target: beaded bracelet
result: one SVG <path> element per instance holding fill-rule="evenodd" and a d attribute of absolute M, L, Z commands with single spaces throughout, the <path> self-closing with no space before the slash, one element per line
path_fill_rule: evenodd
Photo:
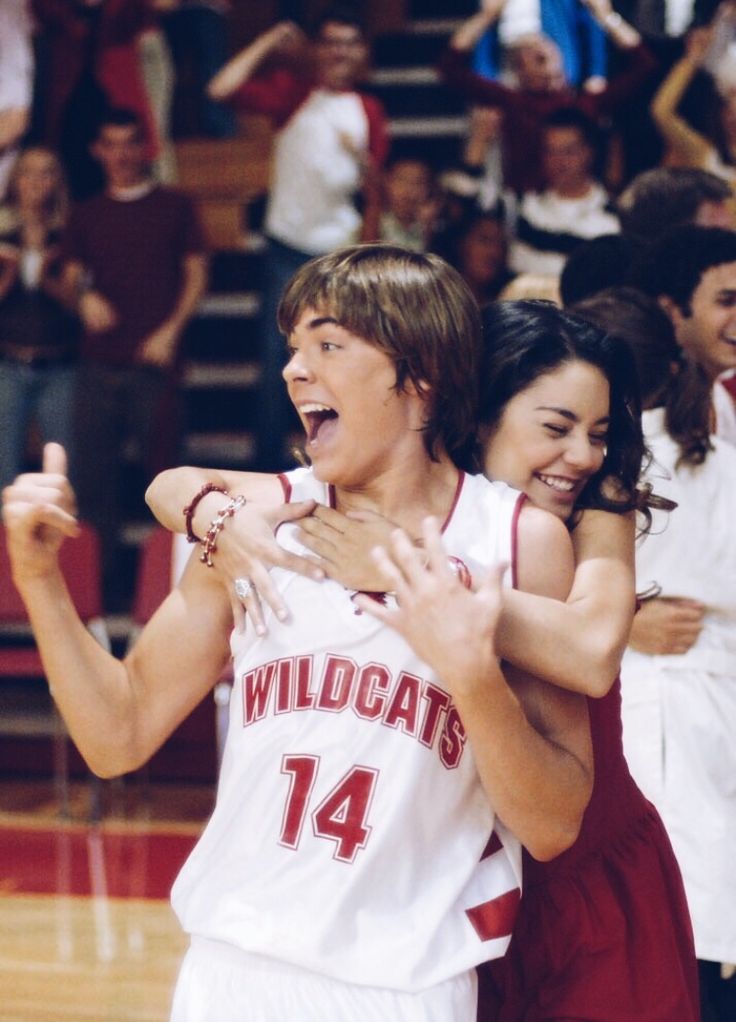
<path fill-rule="evenodd" d="M 229 492 L 222 487 L 209 481 L 202 486 L 198 493 L 193 498 L 189 505 L 183 508 L 182 513 L 184 515 L 186 531 L 186 538 L 189 543 L 197 543 L 202 542 L 201 538 L 196 535 L 193 530 L 193 517 L 197 507 L 201 500 L 207 495 L 212 492 L 217 492 L 229 497 Z"/>
<path fill-rule="evenodd" d="M 216 553 L 218 536 L 224 527 L 226 520 L 231 517 L 246 504 L 246 497 L 239 495 L 230 500 L 217 514 L 212 521 L 202 542 L 203 548 L 199 560 L 208 567 L 214 567 L 212 556 Z"/>

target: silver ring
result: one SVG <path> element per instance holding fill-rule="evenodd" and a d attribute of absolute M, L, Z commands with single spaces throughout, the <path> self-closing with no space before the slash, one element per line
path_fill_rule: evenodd
<path fill-rule="evenodd" d="M 250 579 L 246 578 L 236 578 L 234 581 L 234 587 L 236 594 L 241 601 L 245 601 L 254 589 L 254 585 Z"/>

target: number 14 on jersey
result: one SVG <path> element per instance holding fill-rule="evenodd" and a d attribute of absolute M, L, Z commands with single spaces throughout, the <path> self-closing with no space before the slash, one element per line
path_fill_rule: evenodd
<path fill-rule="evenodd" d="M 279 843 L 296 850 L 304 840 L 309 840 L 310 835 L 303 834 L 305 819 L 311 816 L 313 836 L 335 842 L 334 859 L 352 864 L 358 851 L 366 846 L 372 829 L 367 821 L 378 776 L 378 770 L 362 766 L 352 766 L 325 796 L 321 797 L 318 789 L 320 758 L 316 756 L 287 754 L 282 757 L 281 773 L 289 777 L 289 788 L 286 800 Z"/>

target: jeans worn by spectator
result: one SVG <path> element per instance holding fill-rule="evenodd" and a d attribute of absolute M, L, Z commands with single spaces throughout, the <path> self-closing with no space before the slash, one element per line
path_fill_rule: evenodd
<path fill-rule="evenodd" d="M 35 418 L 41 440 L 58 442 L 66 448 L 71 464 L 74 460 L 73 445 L 72 412 L 77 369 L 75 364 L 63 361 L 33 364 L 2 358 L 0 362 L 0 488 L 9 484 L 24 468 L 24 455 L 25 441 L 31 421 Z"/>

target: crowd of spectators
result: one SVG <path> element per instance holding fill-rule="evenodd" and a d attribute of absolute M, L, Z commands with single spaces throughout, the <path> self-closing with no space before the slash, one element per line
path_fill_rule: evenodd
<path fill-rule="evenodd" d="M 53 430 L 71 448 L 73 473 L 84 449 L 72 437 L 70 398 L 55 397 L 53 421 L 38 377 L 77 379 L 77 365 L 143 363 L 151 369 L 144 338 L 172 325 L 165 377 L 174 382 L 179 338 L 205 284 L 201 261 L 197 287 L 187 278 L 194 254 L 203 259 L 204 247 L 192 205 L 177 205 L 188 225 L 171 238 L 173 275 L 166 299 L 143 268 L 150 250 L 133 229 L 103 256 L 87 248 L 89 228 L 121 208 L 120 223 L 141 225 L 154 197 L 166 197 L 177 175 L 170 139 L 183 133 L 227 139 L 237 133 L 241 111 L 266 114 L 274 128 L 272 175 L 266 208 L 258 467 L 279 469 L 287 456 L 291 421 L 280 380 L 281 346 L 274 313 L 284 281 L 307 259 L 355 240 L 383 239 L 442 253 L 461 269 L 481 304 L 496 299 L 514 281 L 515 294 L 556 294 L 568 259 L 575 274 L 620 284 L 635 248 L 653 236 L 653 224 L 693 219 L 700 223 L 733 226 L 731 200 L 736 53 L 734 4 L 709 0 L 481 0 L 477 13 L 458 25 L 437 65 L 443 86 L 466 100 L 469 128 L 457 161 L 439 166 L 389 140 L 386 114 L 370 89 L 370 54 L 359 5 L 333 5 L 310 27 L 281 20 L 238 50 L 229 36 L 231 7 L 227 0 L 7 0 L 0 13 L 0 182 L 2 245 L 0 318 L 3 380 L 22 369 L 34 371 L 24 390 L 13 384 L 13 428 L 3 432 L 2 482 L 23 462 L 29 419 L 34 413 L 43 439 Z M 135 155 L 110 150 L 100 126 L 111 110 L 129 111 L 136 132 Z M 37 321 L 21 346 L 14 331 L 21 312 L 44 305 L 48 319 L 44 335 Z M 109 160 L 132 163 L 134 182 L 113 196 Z M 29 177 L 44 163 L 46 178 L 38 214 L 28 213 Z M 122 345 L 128 319 L 139 319 L 156 304 L 147 327 Z M 175 415 L 158 413 L 157 452 Z M 640 146 L 630 132 L 636 118 L 647 121 Z M 302 5 L 281 5 L 279 11 L 299 16 Z M 594 243 L 590 254 L 578 254 L 585 241 Z M 136 442 L 150 453 L 146 436 Z"/>

